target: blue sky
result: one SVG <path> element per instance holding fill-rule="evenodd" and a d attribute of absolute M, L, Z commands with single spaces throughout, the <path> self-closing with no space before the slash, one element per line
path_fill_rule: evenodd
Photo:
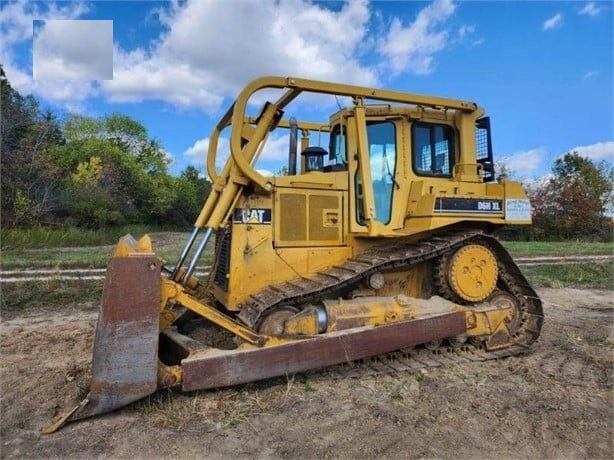
<path fill-rule="evenodd" d="M 120 111 L 143 123 L 173 159 L 172 171 L 177 173 L 190 164 L 201 167 L 212 126 L 244 85 L 255 77 L 271 74 L 319 79 L 472 100 L 484 107 L 491 118 L 495 156 L 506 163 L 519 178 L 532 179 L 547 175 L 555 158 L 572 149 L 595 160 L 614 161 L 613 78 L 613 3 L 609 1 L 506 2 L 500 1 L 386 1 L 316 2 L 305 0 L 237 0 L 45 2 L 0 0 L 0 60 L 12 85 L 24 94 L 33 93 L 43 104 L 61 113 L 76 112 L 93 117 Z M 278 171 L 285 157 L 284 139 L 273 139 L 270 150 L 262 153 L 259 169 Z M 326 100 L 310 111 L 323 117 L 337 108 L 335 100 Z"/>

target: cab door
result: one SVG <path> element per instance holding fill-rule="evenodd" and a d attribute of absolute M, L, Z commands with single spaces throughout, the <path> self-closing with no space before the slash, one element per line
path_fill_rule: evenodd
<path fill-rule="evenodd" d="M 348 140 L 348 149 L 350 153 L 355 152 L 349 159 L 350 205 L 350 230 L 355 233 L 367 233 L 374 236 L 389 233 L 391 229 L 397 226 L 395 198 L 399 191 L 398 171 L 399 133 L 399 124 L 396 120 L 380 119 L 368 119 L 361 122 L 359 115 L 348 127 L 353 129 Z"/>

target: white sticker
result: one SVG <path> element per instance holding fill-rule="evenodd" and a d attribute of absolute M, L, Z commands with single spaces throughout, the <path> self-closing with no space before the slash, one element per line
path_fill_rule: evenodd
<path fill-rule="evenodd" d="M 529 199 L 505 199 L 505 220 L 531 220 L 531 207 Z"/>

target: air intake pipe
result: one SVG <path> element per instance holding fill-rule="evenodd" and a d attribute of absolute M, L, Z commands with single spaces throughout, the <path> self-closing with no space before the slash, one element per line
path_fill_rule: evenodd
<path fill-rule="evenodd" d="M 297 145 L 298 127 L 297 120 L 293 117 L 289 120 L 290 128 L 290 136 L 289 149 L 288 172 L 289 175 L 296 175 L 297 163 Z"/>

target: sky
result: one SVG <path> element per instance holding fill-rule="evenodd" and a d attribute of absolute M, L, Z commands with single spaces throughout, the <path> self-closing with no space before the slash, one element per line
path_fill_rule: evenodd
<path fill-rule="evenodd" d="M 23 94 L 31 94 L 63 118 L 72 112 L 97 118 L 118 111 L 142 123 L 172 159 L 171 171 L 177 174 L 190 164 L 202 169 L 211 130 L 239 92 L 252 79 L 266 75 L 301 77 L 476 101 L 491 118 L 494 153 L 519 179 L 537 179 L 550 173 L 554 159 L 572 150 L 597 161 L 604 160 L 614 163 L 613 1 L 390 1 L 358 0 L 332 2 L 303 0 L 66 1 L 0 0 L 0 61 L 12 86 Z M 286 138 L 273 137 L 256 166 L 263 171 L 278 172 L 287 158 Z M 338 101 L 331 96 L 303 109 L 310 119 L 327 119 L 327 114 L 337 111 Z"/>

